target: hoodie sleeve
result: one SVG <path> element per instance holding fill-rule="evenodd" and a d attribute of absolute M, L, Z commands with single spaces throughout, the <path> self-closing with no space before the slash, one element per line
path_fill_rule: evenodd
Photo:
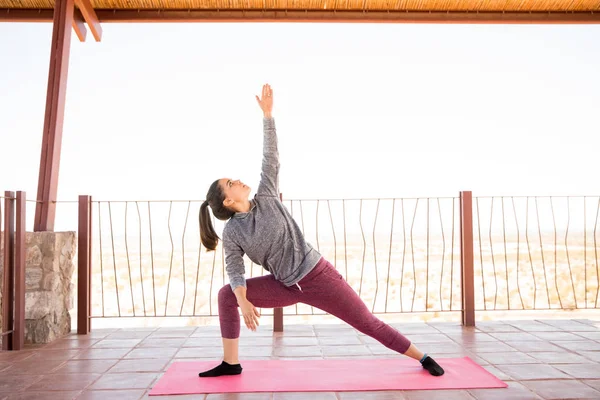
<path fill-rule="evenodd" d="M 234 241 L 228 229 L 224 229 L 223 234 L 223 243 L 225 255 L 226 270 L 228 275 L 230 284 L 232 291 L 236 289 L 237 287 L 242 286 L 246 287 L 245 268 L 243 257 L 244 253 L 240 246 Z"/>
<path fill-rule="evenodd" d="M 280 166 L 278 148 L 278 142 L 276 133 L 275 122 L 273 118 L 263 118 L 263 153 L 261 178 L 256 195 L 279 196 L 279 172 Z"/>

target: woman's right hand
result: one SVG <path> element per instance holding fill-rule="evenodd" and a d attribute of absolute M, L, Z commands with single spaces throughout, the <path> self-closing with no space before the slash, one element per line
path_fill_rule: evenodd
<path fill-rule="evenodd" d="M 259 96 L 255 96 L 257 101 L 266 118 L 271 118 L 272 114 L 273 104 L 273 92 L 269 84 L 264 84 L 262 90 L 262 95 L 259 99 Z"/>
<path fill-rule="evenodd" d="M 241 310 L 246 326 L 252 331 L 256 331 L 256 329 L 259 325 L 259 320 L 260 314 L 256 308 L 252 303 L 245 299 L 239 306 Z"/>

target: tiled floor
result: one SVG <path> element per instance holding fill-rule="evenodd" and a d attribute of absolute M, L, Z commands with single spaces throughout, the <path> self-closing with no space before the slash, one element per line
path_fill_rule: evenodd
<path fill-rule="evenodd" d="M 373 400 L 404 399 L 408 400 L 509 399 L 600 399 L 600 321 L 586 320 L 527 320 L 523 321 L 479 322 L 474 330 L 451 323 L 423 323 L 391 324 L 409 337 L 418 347 L 437 357 L 468 356 L 510 385 L 505 389 L 403 391 L 399 392 L 271 393 L 150 397 L 156 400 L 187 400 L 192 399 L 215 400 L 299 400 L 306 399 Z M 176 328 L 121 330 L 96 330 L 87 336 L 70 335 L 49 345 L 29 347 L 22 352 L 0 352 L 0 399 L 109 399 L 129 400 L 148 399 L 148 391 L 174 360 L 218 360 L 222 356 L 218 327 Z M 277 359 L 399 357 L 377 342 L 342 324 L 322 325 L 286 325 L 284 333 L 274 333 L 268 325 L 255 333 L 242 329 L 241 359 Z"/>

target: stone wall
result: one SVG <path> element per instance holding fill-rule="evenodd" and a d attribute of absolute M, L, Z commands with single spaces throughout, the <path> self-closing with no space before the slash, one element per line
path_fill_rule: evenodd
<path fill-rule="evenodd" d="M 71 317 L 69 312 L 73 307 L 74 285 L 72 281 L 74 270 L 74 258 L 76 247 L 76 237 L 75 232 L 26 232 L 26 283 L 25 306 L 25 343 L 49 343 L 71 331 Z M 0 236 L 0 279 L 3 279 L 3 244 Z M 0 307 L 2 297 L 0 293 Z M 2 322 L 0 315 L 0 327 Z"/>

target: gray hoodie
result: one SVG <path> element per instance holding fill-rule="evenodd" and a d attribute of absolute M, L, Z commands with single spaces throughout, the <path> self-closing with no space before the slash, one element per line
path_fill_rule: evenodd
<path fill-rule="evenodd" d="M 263 154 L 261 178 L 256 194 L 251 201 L 251 210 L 245 213 L 236 213 L 225 225 L 223 232 L 223 243 L 225 254 L 226 269 L 232 290 L 240 286 L 246 286 L 243 256 L 245 254 L 255 263 L 262 266 L 278 280 L 288 287 L 294 285 L 310 272 L 320 259 L 322 255 L 308 243 L 297 224 L 280 200 L 279 193 L 279 169 L 280 169 L 277 138 L 274 120 L 265 118 L 263 122 L 264 135 L 263 142 Z"/>

